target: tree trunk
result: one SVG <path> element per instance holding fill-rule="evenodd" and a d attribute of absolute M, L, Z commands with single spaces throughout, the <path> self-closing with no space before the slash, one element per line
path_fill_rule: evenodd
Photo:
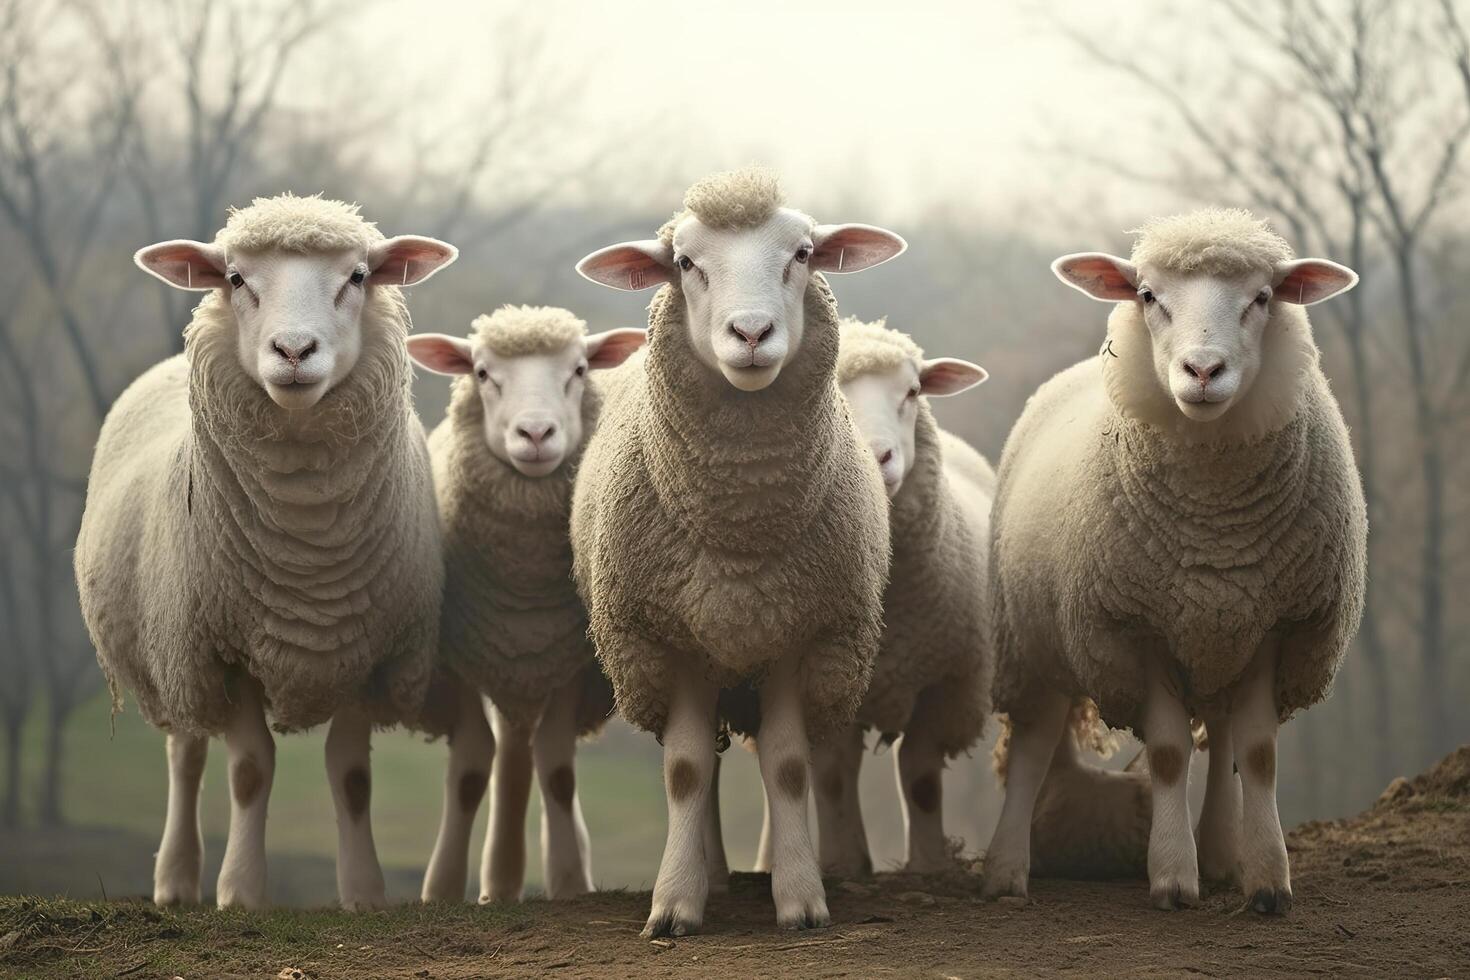
<path fill-rule="evenodd" d="M 73 704 L 57 696 L 53 689 L 47 721 L 47 736 L 40 813 L 41 826 L 51 828 L 64 826 L 66 822 L 62 802 L 62 775 L 64 767 L 64 734 L 67 721 L 74 708 Z"/>
<path fill-rule="evenodd" d="M 7 718 L 5 726 L 6 742 L 6 772 L 3 811 L 0 815 L 0 824 L 9 829 L 16 829 L 20 823 L 21 763 L 21 743 L 22 717 Z"/>

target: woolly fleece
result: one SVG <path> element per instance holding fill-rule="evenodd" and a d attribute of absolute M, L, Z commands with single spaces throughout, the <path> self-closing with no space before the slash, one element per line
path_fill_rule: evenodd
<path fill-rule="evenodd" d="M 926 398 L 919 397 L 915 431 L 915 462 L 890 504 L 891 563 L 884 598 L 885 629 L 871 684 L 856 717 L 859 723 L 889 734 L 907 730 L 920 699 L 941 751 L 952 757 L 972 747 L 982 734 L 988 700 L 987 563 L 990 495 L 967 474 L 990 468 L 981 455 L 955 436 L 943 442 Z M 889 371 L 908 360 L 919 367 L 924 353 L 910 337 L 879 322 L 869 323 L 848 319 L 843 321 L 837 376 L 844 381 L 872 371 Z"/>
<path fill-rule="evenodd" d="M 225 227 L 215 239 L 229 251 L 255 252 L 277 250 L 301 253 L 364 250 L 385 238 L 373 223 L 360 217 L 358 205 L 323 198 L 318 195 L 303 197 L 286 194 L 272 198 L 256 198 L 248 208 L 230 210 Z"/>
<path fill-rule="evenodd" d="M 1361 618 L 1365 583 L 1366 511 L 1345 425 L 1314 356 L 1299 359 L 1288 373 L 1268 376 L 1267 363 L 1247 397 L 1273 406 L 1267 431 L 1225 429 L 1214 441 L 1201 442 L 1133 416 L 1133 403 L 1118 397 L 1109 375 L 1144 377 L 1135 360 L 1152 356 L 1143 344 L 1114 343 L 1098 357 L 1073 366 L 1042 386 L 1030 400 L 1004 448 L 994 515 L 993 621 L 997 667 L 993 696 L 995 710 L 1015 711 L 1043 686 L 1096 700 L 1106 721 L 1116 727 L 1140 725 L 1145 655 L 1171 657 L 1182 698 L 1195 715 L 1227 694 L 1269 632 L 1283 638 L 1275 686 L 1281 719 L 1324 698 Z M 1306 317 L 1300 308 L 1275 302 L 1265 331 L 1311 343 Z M 1273 245 L 1244 233 L 1238 242 L 1188 239 L 1207 255 L 1278 254 Z M 1110 319 L 1110 337 L 1136 318 L 1136 303 L 1123 303 Z M 1173 222 L 1163 222 L 1171 255 L 1182 247 Z M 1227 237 L 1236 226 L 1207 217 L 1201 223 Z M 1145 240 L 1134 253 L 1158 251 Z"/>
<path fill-rule="evenodd" d="M 1172 216 L 1153 219 L 1129 233 L 1138 235 L 1131 256 L 1135 265 L 1149 265 L 1181 272 L 1230 277 L 1250 272 L 1267 272 L 1279 263 L 1293 259 L 1293 252 L 1287 242 L 1269 228 L 1266 222 L 1241 209 L 1208 208 Z"/>
<path fill-rule="evenodd" d="M 580 734 L 598 730 L 612 710 L 612 690 L 596 665 L 585 612 L 571 575 L 572 558 L 568 527 L 573 478 L 585 442 L 570 449 L 559 469 L 540 478 L 525 476 L 490 451 L 485 442 L 482 400 L 473 375 L 456 378 L 447 414 L 428 439 L 444 540 L 446 575 L 441 632 L 441 660 L 451 671 L 489 696 L 513 724 L 532 727 L 549 695 L 580 672 L 588 675 L 578 713 Z M 475 335 L 509 356 L 560 349 L 585 334 L 585 323 L 564 309 L 507 306 L 474 321 Z M 601 401 L 595 373 L 589 373 L 582 403 L 583 433 L 595 432 Z"/>
<path fill-rule="evenodd" d="M 711 228 L 736 229 L 760 226 L 785 204 L 778 177 L 773 171 L 762 168 L 748 168 L 713 174 L 695 183 L 686 192 L 682 210 L 674 214 L 659 230 L 658 238 L 671 247 L 678 223 L 688 214 L 697 215 L 702 223 Z"/>
<path fill-rule="evenodd" d="M 279 409 L 239 365 L 233 312 L 218 290 L 204 297 L 185 333 L 186 352 L 149 369 L 118 398 L 101 429 L 74 559 L 82 610 L 119 710 L 122 687 L 132 690 L 147 721 L 170 732 L 219 733 L 230 713 L 232 687 L 244 671 L 261 681 L 275 727 L 300 730 L 326 721 L 344 701 L 360 700 L 379 724 L 413 717 L 423 696 L 437 644 L 442 566 L 427 447 L 411 405 L 409 363 L 403 346 L 410 319 L 398 288 L 373 286 L 362 313 L 363 350 L 354 371 L 307 413 Z M 277 198 L 231 216 L 255 247 L 266 247 L 273 222 L 286 244 L 311 240 L 305 224 L 323 212 L 354 216 L 362 242 L 377 234 L 347 206 L 312 198 Z"/>
<path fill-rule="evenodd" d="M 677 284 L 663 285 L 650 306 L 649 347 L 613 372 L 600 426 L 588 446 L 576 484 L 572 518 L 574 566 L 600 660 L 612 681 L 619 710 L 633 724 L 659 734 L 668 715 L 672 658 L 692 659 L 722 689 L 721 711 L 734 730 L 754 734 L 759 724 L 752 691 L 770 665 L 790 651 L 799 652 L 805 722 L 814 739 L 851 724 L 867 685 L 881 635 L 881 603 L 888 562 L 887 501 L 877 468 L 862 445 L 834 380 L 838 341 L 836 303 L 823 277 L 814 274 L 805 294 L 805 332 L 800 353 L 767 389 L 739 393 L 696 359 L 684 321 L 684 302 Z"/>

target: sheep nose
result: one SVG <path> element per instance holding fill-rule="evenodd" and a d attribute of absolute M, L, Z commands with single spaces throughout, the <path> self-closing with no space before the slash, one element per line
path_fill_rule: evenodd
<path fill-rule="evenodd" d="M 728 326 L 729 330 L 753 349 L 770 336 L 774 330 L 774 323 L 770 321 L 751 323 L 743 323 L 732 319 Z"/>
<path fill-rule="evenodd" d="M 272 347 L 279 356 L 294 365 L 298 364 L 306 359 L 318 349 L 316 339 L 304 340 L 278 338 L 272 341 Z"/>
<path fill-rule="evenodd" d="M 516 426 L 516 433 L 538 447 L 548 438 L 556 432 L 556 426 L 552 421 L 525 421 Z"/>
<path fill-rule="evenodd" d="M 1206 385 L 1220 375 L 1225 369 L 1226 365 L 1224 361 L 1219 359 L 1214 359 L 1206 361 L 1198 361 L 1186 360 L 1183 364 L 1184 369 L 1202 385 Z"/>

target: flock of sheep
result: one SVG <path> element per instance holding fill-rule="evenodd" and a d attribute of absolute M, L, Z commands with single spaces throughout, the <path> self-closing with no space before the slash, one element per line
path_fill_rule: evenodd
<path fill-rule="evenodd" d="M 379 907 L 386 898 L 369 822 L 371 729 L 396 723 L 447 738 L 449 759 L 440 831 L 422 886 L 425 901 L 464 898 L 471 826 L 488 786 L 492 801 L 479 898 L 517 900 L 525 877 L 524 823 L 533 773 L 543 798 L 544 886 L 552 899 L 592 889 L 589 840 L 576 792 L 574 748 L 615 710 L 662 741 L 669 831 L 645 934 L 685 934 L 701 927 L 708 894 L 728 885 L 718 806 L 719 752 L 735 734 L 756 752 L 767 801 L 760 853 L 781 927 L 827 925 L 823 876 L 872 873 L 856 788 L 867 729 L 894 741 L 911 870 L 940 870 L 953 859 L 939 818 L 945 761 L 977 744 L 989 712 L 1003 713 L 1004 809 L 984 861 L 984 895 L 1025 897 L 1031 869 L 1089 872 L 1144 846 L 1153 904 L 1166 909 L 1197 902 L 1201 877 L 1236 882 L 1257 912 L 1285 912 L 1292 888 L 1275 796 L 1278 723 L 1325 696 L 1362 613 L 1366 518 L 1350 446 L 1302 308 L 1355 285 L 1355 273 L 1324 259 L 1295 259 L 1284 241 L 1243 211 L 1208 210 L 1148 223 L 1128 260 L 1096 252 L 1064 256 L 1053 267 L 1062 281 L 1114 306 L 1101 352 L 1044 383 L 1026 405 L 995 472 L 980 454 L 936 425 L 926 399 L 967 390 L 987 375 L 965 360 L 927 357 L 913 339 L 883 324 L 841 319 L 825 276 L 875 267 L 906 249 L 899 235 L 864 224 L 825 225 L 786 205 L 771 173 L 749 169 L 700 180 L 655 238 L 604 247 L 577 265 L 587 279 L 626 291 L 656 287 L 646 330 L 594 332 L 566 309 L 507 306 L 476 320 L 468 337 L 411 333 L 403 292 L 456 259 L 455 248 L 429 238 L 383 236 L 349 204 L 280 196 L 234 211 L 213 243 L 171 240 L 140 250 L 138 265 L 176 287 L 204 292 L 178 355 L 149 370 L 118 399 L 100 433 L 75 559 L 83 611 L 115 699 L 130 689 L 146 719 L 166 732 L 170 796 L 153 891 L 158 904 L 199 901 L 202 855 L 197 803 L 209 738 L 222 735 L 229 757 L 231 824 L 216 896 L 223 907 L 265 903 L 265 825 L 275 757 L 272 734 L 330 723 L 325 754 L 339 831 L 338 887 L 345 908 Z M 1081 760 L 1108 724 L 1142 734 L 1147 770 L 1108 774 Z M 455 378 L 447 417 L 426 436 L 410 401 L 411 362 Z M 1209 748 L 1206 800 L 1196 828 L 1186 798 L 1189 759 L 1201 726 Z M 808 796 L 817 805 L 818 848 L 808 835 Z"/>

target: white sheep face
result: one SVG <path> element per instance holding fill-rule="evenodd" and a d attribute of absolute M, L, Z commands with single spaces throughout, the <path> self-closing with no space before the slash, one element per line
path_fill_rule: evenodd
<path fill-rule="evenodd" d="M 782 207 L 758 226 L 715 229 L 689 213 L 675 226 L 672 247 L 659 240 L 623 243 L 594 252 L 578 263 L 577 270 L 590 280 L 621 289 L 640 289 L 666 282 L 679 281 L 685 299 L 691 346 L 699 360 L 741 391 L 757 391 L 770 385 L 800 349 L 804 331 L 804 296 L 812 271 L 843 273 L 867 269 L 900 254 L 907 246 L 897 234 L 866 225 L 817 225 L 807 214 Z"/>
<path fill-rule="evenodd" d="M 983 382 L 988 375 L 982 367 L 962 360 L 941 358 L 920 362 L 904 361 L 887 370 L 868 371 L 851 378 L 841 385 L 861 437 L 870 449 L 879 468 L 889 498 L 896 496 L 915 463 L 915 444 L 919 399 L 924 396 L 941 396 L 959 393 Z"/>
<path fill-rule="evenodd" d="M 420 365 L 441 374 L 473 374 L 482 405 L 484 438 L 489 451 L 524 475 L 535 478 L 552 474 L 583 440 L 582 407 L 587 371 L 619 365 L 644 343 L 645 330 L 623 329 L 587 336 L 556 351 L 512 356 L 499 355 L 481 341 L 431 334 L 411 336 L 407 342 L 410 355 Z"/>
<path fill-rule="evenodd" d="M 441 241 L 402 235 L 360 250 L 303 253 L 280 250 L 227 253 L 221 245 L 179 240 L 161 243 L 139 251 L 134 259 L 140 267 L 175 287 L 191 290 L 222 289 L 235 317 L 240 367 L 278 406 L 290 410 L 308 410 L 353 371 L 363 347 L 362 316 L 369 289 L 382 285 L 410 285 L 425 280 L 457 257 L 457 250 Z"/>
<path fill-rule="evenodd" d="M 1141 266 L 1104 253 L 1080 253 L 1059 258 L 1052 267 L 1062 281 L 1102 301 L 1136 303 L 1146 326 L 1152 354 L 1152 380 L 1187 420 L 1207 423 L 1221 418 L 1247 396 L 1262 369 L 1264 338 L 1276 302 L 1311 305 L 1354 285 L 1358 276 L 1347 268 L 1325 260 L 1305 259 L 1281 263 L 1271 272 L 1224 276 L 1181 272 L 1145 264 Z"/>

